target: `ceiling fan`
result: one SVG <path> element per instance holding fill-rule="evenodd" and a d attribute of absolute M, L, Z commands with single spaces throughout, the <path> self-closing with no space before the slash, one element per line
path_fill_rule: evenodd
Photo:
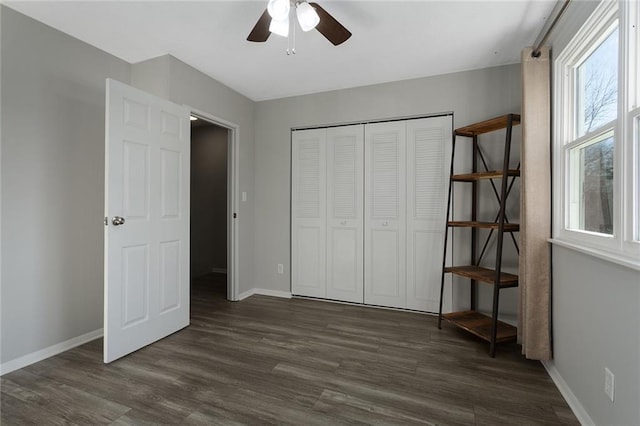
<path fill-rule="evenodd" d="M 305 0 L 269 0 L 267 8 L 261 16 L 247 38 L 248 41 L 257 42 L 265 42 L 272 33 L 287 37 L 289 33 L 289 18 L 292 6 L 295 8 L 297 20 L 303 31 L 309 31 L 315 28 L 335 46 L 340 45 L 350 38 L 352 34 L 341 24 L 320 6 L 314 2 L 308 2 Z"/>

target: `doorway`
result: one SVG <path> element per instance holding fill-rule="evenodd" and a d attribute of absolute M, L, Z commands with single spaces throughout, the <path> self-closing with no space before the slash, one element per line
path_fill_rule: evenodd
<path fill-rule="evenodd" d="M 220 300 L 235 300 L 234 266 L 235 226 L 234 219 L 236 215 L 235 200 L 235 163 L 236 127 L 199 113 L 191 112 L 191 150 L 190 221 L 190 261 L 192 300 L 204 294 Z"/>

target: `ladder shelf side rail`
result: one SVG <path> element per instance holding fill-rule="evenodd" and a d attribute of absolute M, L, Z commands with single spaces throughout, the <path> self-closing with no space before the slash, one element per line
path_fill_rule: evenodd
<path fill-rule="evenodd" d="M 445 274 L 444 271 L 441 275 L 441 282 L 439 306 L 438 323 L 438 329 L 441 329 L 443 301 L 444 295 Z M 446 258 L 448 242 L 449 227 L 445 224 L 444 242 L 442 264 L 443 272 L 446 266 Z M 453 180 L 450 178 L 449 183 L 448 196 L 446 212 L 446 220 L 448 221 L 450 217 L 451 204 L 452 200 L 452 190 Z M 454 166 L 454 160 L 456 136 L 454 132 L 452 140 L 452 145 L 450 167 L 450 176 L 453 176 Z"/>
<path fill-rule="evenodd" d="M 504 157 L 503 162 L 503 175 L 500 201 L 499 228 L 497 238 L 496 258 L 495 269 L 495 282 L 493 298 L 492 315 L 492 322 L 490 348 L 489 352 L 491 357 L 495 356 L 498 321 L 498 315 L 500 288 L 499 284 L 502 270 L 503 245 L 504 237 L 504 226 L 506 210 L 506 197 L 508 186 L 507 171 L 509 167 L 510 155 L 513 117 L 509 116 L 508 121 L 508 125 L 506 129 Z"/>

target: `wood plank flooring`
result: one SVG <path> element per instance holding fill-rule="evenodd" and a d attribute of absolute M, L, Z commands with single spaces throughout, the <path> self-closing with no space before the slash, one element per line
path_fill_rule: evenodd
<path fill-rule="evenodd" d="M 495 360 L 487 355 L 487 344 L 445 324 L 439 331 L 432 316 L 299 299 L 288 300 L 256 295 L 235 304 L 224 300 L 224 288 L 220 276 L 213 275 L 192 283 L 192 324 L 185 329 L 109 365 L 102 364 L 102 340 L 97 340 L 1 377 L 1 425 L 35 424 L 40 425 L 140 425 L 163 424 L 205 425 L 268 424 L 323 425 L 359 424 L 488 425 L 575 425 L 579 424 L 540 363 L 524 360 L 516 344 L 499 345 Z"/>

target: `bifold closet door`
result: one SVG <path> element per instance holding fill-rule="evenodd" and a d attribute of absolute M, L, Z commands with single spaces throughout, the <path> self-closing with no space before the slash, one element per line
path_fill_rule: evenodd
<path fill-rule="evenodd" d="M 444 116 L 407 121 L 407 234 L 407 273 L 406 277 L 407 297 L 406 308 L 423 311 L 438 312 L 439 297 L 444 239 L 448 181 L 451 152 L 452 120 L 451 116 Z"/>
<path fill-rule="evenodd" d="M 402 121 L 369 124 L 365 125 L 365 234 L 364 238 L 365 254 L 365 285 L 364 302 L 368 304 L 402 308 L 406 307 L 406 176 L 405 172 L 406 162 L 406 123 Z"/>
<path fill-rule="evenodd" d="M 451 116 L 297 131 L 292 132 L 292 294 L 384 306 L 436 312 L 438 308 L 440 275 L 447 197 L 448 168 L 451 151 Z"/>
<path fill-rule="evenodd" d="M 363 125 L 356 125 L 324 129 L 301 130 L 292 132 L 292 294 L 361 303 L 363 300 Z"/>
<path fill-rule="evenodd" d="M 326 295 L 327 299 L 363 303 L 363 177 L 363 151 L 364 129 L 363 124 L 330 128 L 326 130 L 327 158 L 327 190 L 326 194 L 327 216 L 327 250 Z"/>
<path fill-rule="evenodd" d="M 326 145 L 325 141 L 326 129 L 318 129 L 292 132 L 292 264 L 291 268 L 292 278 L 292 293 L 298 295 L 326 298 Z"/>

